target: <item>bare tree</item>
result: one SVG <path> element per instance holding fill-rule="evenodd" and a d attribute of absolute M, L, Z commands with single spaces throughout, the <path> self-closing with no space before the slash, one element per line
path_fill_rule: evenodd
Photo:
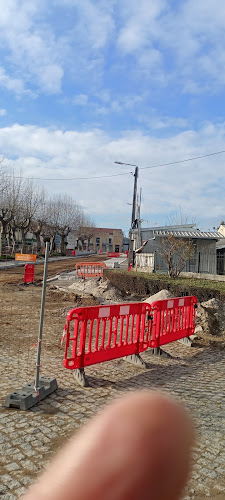
<path fill-rule="evenodd" d="M 80 248 L 83 250 L 85 246 L 85 242 L 87 242 L 87 248 L 89 249 L 91 239 L 93 238 L 95 225 L 93 221 L 86 215 L 82 214 L 77 232 L 78 248 L 79 246 L 79 241 L 80 243 Z"/>
<path fill-rule="evenodd" d="M 39 187 L 34 184 L 32 180 L 26 179 L 21 185 L 17 206 L 10 223 L 12 239 L 15 240 L 15 235 L 16 231 L 19 231 L 21 236 L 21 251 L 25 253 L 26 239 L 26 235 L 30 228 L 32 220 L 35 216 L 42 198 L 42 191 Z"/>
<path fill-rule="evenodd" d="M 49 233 L 51 236 L 51 245 L 50 249 L 52 250 L 54 241 L 57 233 L 60 237 L 60 242 L 61 252 L 64 253 L 65 251 L 65 242 L 66 238 L 71 231 L 77 231 L 82 217 L 82 210 L 80 207 L 71 197 L 67 196 L 57 195 L 52 198 L 49 203 L 49 210 L 48 223 Z"/>
<path fill-rule="evenodd" d="M 47 194 L 43 187 L 40 191 L 40 197 L 38 205 L 35 216 L 31 221 L 30 226 L 30 231 L 35 235 L 37 244 L 37 253 L 41 252 L 42 245 L 41 240 L 41 236 L 48 232 L 47 227 L 49 208 L 49 204 L 47 200 Z"/>
<path fill-rule="evenodd" d="M 167 219 L 167 223 L 166 225 L 174 226 L 175 225 L 185 225 L 190 223 L 191 224 L 196 224 L 196 219 L 186 214 L 182 211 L 181 207 L 179 207 L 179 211 L 172 213 L 170 215 Z"/>
<path fill-rule="evenodd" d="M 0 255 L 2 255 L 2 246 L 7 243 L 10 244 L 11 228 L 11 223 L 17 211 L 20 198 L 22 182 L 21 178 L 15 177 L 14 172 L 8 171 L 2 165 L 1 172 L 1 178 L 0 201 Z"/>
<path fill-rule="evenodd" d="M 188 259 L 192 257 L 194 253 L 194 246 L 191 240 L 189 240 L 178 238 L 170 234 L 168 237 L 162 239 L 162 250 L 159 252 L 166 265 L 168 269 L 168 273 L 170 277 L 174 277 L 178 276 L 184 268 L 186 263 Z"/>

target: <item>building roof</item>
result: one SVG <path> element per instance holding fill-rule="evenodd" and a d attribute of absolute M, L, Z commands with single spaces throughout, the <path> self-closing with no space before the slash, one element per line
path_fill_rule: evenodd
<path fill-rule="evenodd" d="M 122 232 L 122 229 L 108 228 L 100 228 L 94 227 L 90 229 L 94 232 L 107 232 L 120 231 Z"/>
<path fill-rule="evenodd" d="M 154 234 L 154 236 L 166 237 L 167 236 L 172 235 L 175 237 L 185 238 L 200 239 L 206 239 L 217 240 L 221 239 L 222 235 L 219 232 L 215 231 L 214 232 L 208 231 L 208 232 L 197 230 L 199 229 L 191 230 L 168 230 L 164 229 L 166 230 L 153 230 Z"/>

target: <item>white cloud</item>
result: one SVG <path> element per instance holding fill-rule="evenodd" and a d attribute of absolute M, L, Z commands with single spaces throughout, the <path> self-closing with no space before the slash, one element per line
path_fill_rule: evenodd
<path fill-rule="evenodd" d="M 52 94 L 60 92 L 63 73 L 62 62 L 62 58 L 64 50 L 66 51 L 66 43 L 64 38 L 55 38 L 51 25 L 43 21 L 42 15 L 47 14 L 45 0 L 28 2 L 24 0 L 7 0 L 1 8 L 0 27 L 0 45 L 5 51 L 4 69 L 2 71 L 6 74 L 6 66 L 8 75 L 2 80 L 6 88 L 13 91 L 17 94 L 22 94 L 25 87 L 33 86 L 48 94 Z M 13 76 L 9 76 L 11 72 Z M 17 78 L 13 77 L 17 74 Z"/>
<path fill-rule="evenodd" d="M 0 116 L 5 116 L 7 113 L 6 109 L 2 108 L 1 110 L 0 108 Z"/>
<path fill-rule="evenodd" d="M 202 125 L 200 131 L 190 130 L 175 135 L 169 138 L 158 138 L 144 135 L 140 132 L 127 132 L 117 139 L 113 139 L 98 129 L 87 132 L 78 132 L 74 130 L 63 131 L 58 129 L 40 128 L 33 126 L 22 126 L 17 124 L 0 129 L 0 151 L 9 152 L 13 159 L 7 161 L 19 171 L 22 166 L 24 176 L 48 178 L 59 178 L 61 182 L 53 181 L 38 181 L 46 186 L 51 193 L 55 192 L 68 193 L 87 207 L 88 211 L 100 221 L 102 216 L 106 220 L 114 220 L 114 226 L 128 227 L 130 219 L 129 207 L 125 204 L 132 199 L 133 179 L 129 173 L 132 168 L 115 165 L 115 160 L 133 163 L 143 167 L 182 159 L 224 149 L 225 123 L 216 126 L 209 122 Z M 195 216 L 197 220 L 204 217 L 216 218 L 225 214 L 225 204 L 223 192 L 224 155 L 213 157 L 173 166 L 149 170 L 140 170 L 139 183 L 143 188 L 145 202 L 143 212 L 149 214 L 148 219 L 158 220 L 157 216 L 164 214 L 165 220 L 167 215 L 181 207 L 183 212 Z M 118 177 L 104 178 L 96 180 L 82 180 L 66 181 L 67 178 L 97 176 L 121 173 L 129 174 Z"/>
<path fill-rule="evenodd" d="M 88 95 L 84 94 L 79 94 L 74 97 L 72 101 L 74 105 L 79 106 L 86 106 L 88 102 Z"/>
<path fill-rule="evenodd" d="M 12 78 L 8 75 L 6 73 L 4 69 L 5 68 L 0 67 L 0 86 L 7 89 L 7 90 L 12 91 L 16 94 L 20 95 L 21 94 L 25 92 L 24 85 L 22 79 L 14 78 Z"/>

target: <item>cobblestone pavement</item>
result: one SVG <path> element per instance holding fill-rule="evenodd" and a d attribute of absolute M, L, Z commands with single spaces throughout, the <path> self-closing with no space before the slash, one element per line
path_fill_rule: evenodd
<path fill-rule="evenodd" d="M 204 497 L 219 499 L 225 499 L 225 484 L 224 480 L 225 460 L 224 416 L 225 400 L 224 382 L 225 378 L 225 364 L 224 351 L 215 348 L 187 347 L 176 342 L 165 349 L 173 355 L 173 359 L 158 359 L 149 352 L 144 353 L 143 358 L 150 364 L 148 369 L 138 368 L 120 360 L 93 366 L 85 371 L 89 379 L 90 387 L 83 389 L 75 382 L 72 372 L 63 368 L 62 363 L 63 351 L 43 352 L 42 367 L 42 374 L 46 376 L 57 377 L 59 389 L 53 394 L 29 411 L 25 412 L 1 407 L 1 436 L 2 458 L 1 498 L 5 500 L 18 498 L 35 478 L 39 471 L 43 469 L 52 456 L 62 445 L 67 437 L 86 422 L 108 402 L 123 393 L 139 389 L 161 389 L 183 401 L 194 416 L 197 428 L 197 443 L 195 452 L 193 473 L 183 499 L 200 499 Z M 22 387 L 23 383 L 29 382 L 33 377 L 35 352 L 31 351 L 29 359 L 24 353 L 20 354 L 19 367 L 17 358 L 9 352 L 1 356 L 2 373 L 1 378 L 1 401 L 3 405 L 6 394 Z"/>

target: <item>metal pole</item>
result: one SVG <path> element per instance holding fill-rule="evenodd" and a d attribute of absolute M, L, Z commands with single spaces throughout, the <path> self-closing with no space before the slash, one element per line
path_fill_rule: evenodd
<path fill-rule="evenodd" d="M 45 256 L 44 268 L 43 281 L 42 291 L 41 308 L 40 314 L 39 329 L 38 341 L 37 352 L 36 373 L 35 384 L 35 388 L 38 392 L 39 387 L 40 365 L 41 350 L 42 334 L 43 327 L 44 311 L 45 306 L 46 284 L 47 279 L 48 261 L 50 243 L 49 240 L 46 241 Z"/>

